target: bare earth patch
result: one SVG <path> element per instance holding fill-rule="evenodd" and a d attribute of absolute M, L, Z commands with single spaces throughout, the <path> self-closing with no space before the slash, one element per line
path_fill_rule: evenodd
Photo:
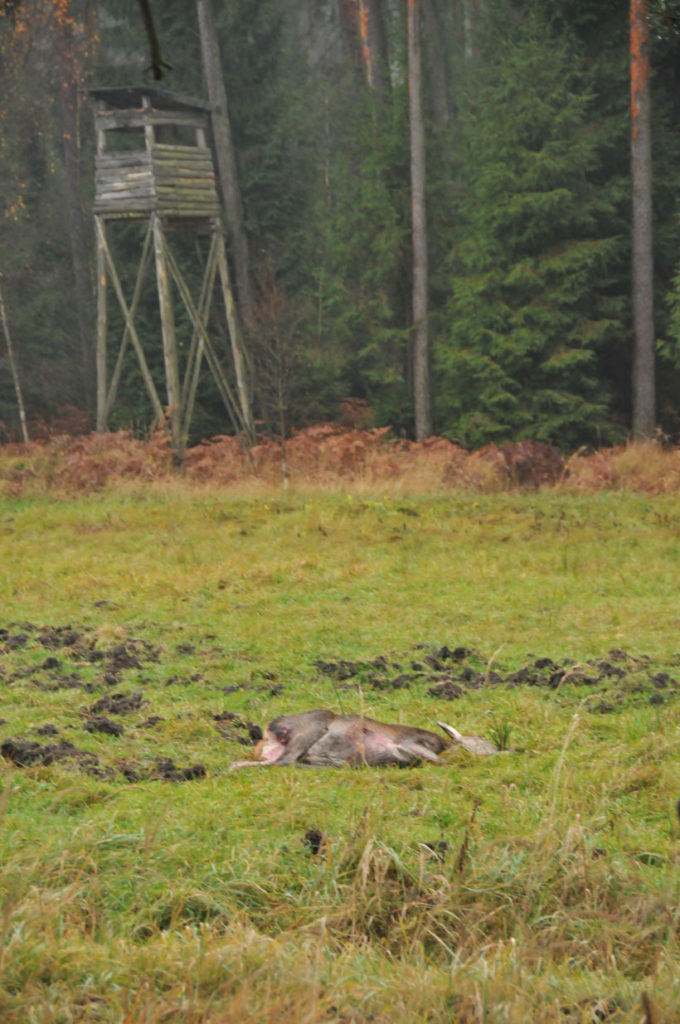
<path fill-rule="evenodd" d="M 151 757 L 135 756 L 128 748 L 135 736 L 134 748 L 138 750 L 140 731 L 157 733 L 170 726 L 165 716 L 153 712 L 167 686 L 203 680 L 200 672 L 185 680 L 175 675 L 153 683 L 143 672 L 151 664 L 162 672 L 166 651 L 143 637 L 129 636 L 112 646 L 101 646 L 96 631 L 84 626 L 49 626 L 24 623 L 0 628 L 0 701 L 24 689 L 50 693 L 64 690 L 102 695 L 84 706 L 74 702 L 66 728 L 108 739 L 107 753 L 89 751 L 60 735 L 64 727 L 46 720 L 33 728 L 37 736 L 60 739 L 49 743 L 15 733 L 9 706 L 0 722 L 0 755 L 20 768 L 61 763 L 94 776 L 110 778 L 123 777 L 128 783 L 157 778 L 175 782 L 195 780 L 207 774 L 203 764 L 177 766 L 170 754 Z M 680 688 L 677 676 L 654 665 L 650 658 L 616 649 L 584 662 L 535 657 L 519 668 L 505 669 L 476 650 L 460 645 L 433 647 L 422 643 L 403 653 L 388 652 L 367 660 L 317 659 L 309 670 L 331 681 L 336 692 L 413 690 L 437 703 L 463 700 L 468 693 L 530 687 L 551 691 L 556 702 L 567 706 L 577 703 L 591 714 L 612 714 L 624 708 L 642 705 L 662 706 L 677 699 Z M 215 730 L 223 740 L 252 747 L 262 736 L 262 726 L 226 709 L 209 712 Z M 251 688 L 259 693 L 278 694 L 282 687 L 258 679 L 238 689 Z M 207 693 L 216 701 L 235 688 L 211 684 Z M 202 639 L 196 636 L 195 644 L 182 644 L 183 653 L 192 655 Z M 60 654 L 41 659 L 38 652 L 45 648 Z M 111 691 L 112 686 L 125 686 L 132 679 L 134 688 Z M 444 713 L 433 707 L 432 719 Z M 680 669 L 680 654 L 673 659 Z M 45 701 L 46 716 L 51 706 Z M 295 706 L 291 712 L 307 709 Z"/>

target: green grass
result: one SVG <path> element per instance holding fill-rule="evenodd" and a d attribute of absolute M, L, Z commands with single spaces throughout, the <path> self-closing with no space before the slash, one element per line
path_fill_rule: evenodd
<path fill-rule="evenodd" d="M 0 501 L 0 629 L 27 636 L 23 646 L 0 645 L 0 740 L 68 741 L 99 758 L 95 776 L 71 760 L 24 768 L 0 760 L 0 893 L 0 1016 L 3 1021 L 375 1022 L 640 1021 L 645 991 L 665 1021 L 680 1018 L 678 955 L 678 831 L 675 813 L 680 718 L 674 686 L 652 683 L 654 673 L 680 679 L 679 515 L 676 499 L 626 494 L 370 495 L 314 491 L 243 495 L 169 486 L 65 500 Z M 435 728 L 436 718 L 510 744 L 511 753 L 487 760 L 452 751 L 443 765 L 401 770 L 226 770 L 230 760 L 246 756 L 238 728 L 214 719 L 225 710 L 262 725 L 277 714 L 317 705 Z M 367 666 L 343 682 L 316 668 L 316 660 L 366 662 L 382 655 L 405 668 L 443 645 L 472 648 L 467 661 L 487 682 L 452 702 L 432 699 L 425 675 L 401 689 L 373 687 Z M 575 675 L 555 687 L 493 685 L 493 672 L 508 673 L 541 657 L 583 663 L 623 649 L 625 677 L 592 685 Z M 113 692 L 142 693 L 143 706 L 120 717 L 122 737 L 84 731 L 89 707 Z M 207 774 L 191 781 L 170 782 L 151 777 L 161 757 L 182 768 L 201 762 Z M 110 652 L 122 644 L 140 662 L 105 679 Z M 45 628 L 69 626 L 82 640 L 48 649 Z M 315 855 L 304 836 L 314 828 L 326 839 Z M 36 732 L 48 723 L 58 730 L 54 738 Z"/>

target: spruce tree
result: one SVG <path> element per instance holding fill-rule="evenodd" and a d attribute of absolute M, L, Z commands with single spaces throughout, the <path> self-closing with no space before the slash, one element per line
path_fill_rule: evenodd
<path fill-rule="evenodd" d="M 626 179 L 603 179 L 602 168 L 612 126 L 607 118 L 601 121 L 574 43 L 565 32 L 557 36 L 539 11 L 525 13 L 511 40 L 498 33 L 488 38 L 461 114 L 463 189 L 455 244 L 450 255 L 449 335 L 437 345 L 439 428 L 469 446 L 510 439 L 530 438 L 568 446 L 602 440 L 606 435 L 608 392 L 598 375 L 597 353 L 612 336 L 625 334 L 617 280 L 627 247 L 621 215 Z"/>

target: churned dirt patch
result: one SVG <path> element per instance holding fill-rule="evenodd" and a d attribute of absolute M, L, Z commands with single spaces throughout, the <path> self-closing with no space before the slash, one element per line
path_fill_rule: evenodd
<path fill-rule="evenodd" d="M 676 697 L 680 691 L 680 684 L 675 676 L 654 666 L 649 657 L 633 655 L 616 648 L 604 656 L 581 662 L 567 659 L 557 662 L 548 657 L 533 658 L 519 669 L 505 670 L 495 662 L 490 662 L 479 652 L 463 646 L 432 648 L 422 644 L 403 655 L 383 654 L 367 661 L 317 660 L 314 664 L 320 673 L 335 680 L 338 689 L 355 689 L 394 690 L 416 687 L 436 700 L 457 700 L 474 689 L 528 686 L 549 689 L 567 701 L 575 693 L 581 700 L 584 689 L 592 691 L 594 699 L 585 704 L 590 711 L 604 713 L 631 703 L 663 704 Z M 673 658 L 680 669 L 680 654 Z"/>
<path fill-rule="evenodd" d="M 34 768 L 59 763 L 97 777 L 137 783 L 155 778 L 179 783 L 202 778 L 208 772 L 202 761 L 193 759 L 212 732 L 215 740 L 252 747 L 262 736 L 262 725 L 223 706 L 224 696 L 250 689 L 259 700 L 277 695 L 282 689 L 273 672 L 254 669 L 247 682 L 227 687 L 201 673 L 166 676 L 166 664 L 180 656 L 199 660 L 205 647 L 207 659 L 215 655 L 214 636 L 208 649 L 200 635 L 178 645 L 171 639 L 165 648 L 142 636 L 118 634 L 115 643 L 103 640 L 96 630 L 80 625 L 48 626 L 26 622 L 0 627 L 0 755 L 19 769 Z M 384 691 L 411 690 L 434 703 L 463 700 L 470 692 L 531 687 L 548 691 L 556 702 L 566 705 L 576 702 L 591 714 L 612 714 L 628 706 L 666 705 L 680 694 L 680 654 L 671 659 L 671 667 L 655 665 L 650 658 L 615 649 L 583 662 L 533 656 L 518 668 L 508 668 L 470 647 L 454 643 L 441 646 L 419 644 L 404 652 L 385 652 L 367 660 L 317 659 L 308 670 L 332 681 L 335 691 Z M 45 696 L 44 720 L 17 730 L 17 694 L 37 690 L 48 694 L 63 691 L 58 704 Z M 195 689 L 184 696 L 168 688 L 179 683 Z M 183 762 L 177 763 L 176 748 L 184 753 Z M 290 713 L 308 709 L 301 706 L 291 706 Z M 62 718 L 55 721 L 54 708 L 59 707 Z M 432 718 L 443 713 L 433 708 Z"/>

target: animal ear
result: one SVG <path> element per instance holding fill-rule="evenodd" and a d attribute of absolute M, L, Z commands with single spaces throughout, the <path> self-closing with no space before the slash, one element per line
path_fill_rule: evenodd
<path fill-rule="evenodd" d="M 437 723 L 447 734 L 451 738 L 456 742 L 460 742 L 463 738 L 460 732 L 453 727 L 441 721 L 437 721 Z"/>

